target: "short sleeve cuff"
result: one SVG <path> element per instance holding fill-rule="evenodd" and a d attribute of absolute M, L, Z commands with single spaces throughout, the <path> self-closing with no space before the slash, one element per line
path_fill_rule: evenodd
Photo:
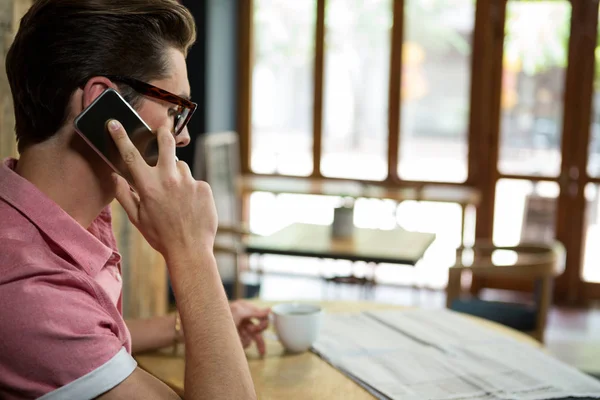
<path fill-rule="evenodd" d="M 69 399 L 93 399 L 114 388 L 127 378 L 137 368 L 137 363 L 123 346 L 117 354 L 104 364 L 91 372 L 75 380 L 64 386 L 46 394 L 38 399 L 40 400 Z"/>

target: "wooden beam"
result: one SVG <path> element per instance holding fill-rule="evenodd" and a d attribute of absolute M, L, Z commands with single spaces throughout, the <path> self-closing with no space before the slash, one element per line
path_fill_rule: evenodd
<path fill-rule="evenodd" d="M 471 100 L 469 134 L 469 172 L 467 182 L 472 183 L 481 193 L 481 200 L 477 210 L 475 237 L 481 239 L 489 239 L 493 237 L 496 185 L 498 178 L 497 164 L 498 160 L 498 147 L 500 124 L 500 117 L 504 32 L 504 27 L 506 12 L 506 0 L 477 0 L 476 5 L 476 14 L 472 61 Z M 474 294 L 484 287 L 489 287 L 485 277 L 473 277 L 470 293 Z"/>
<path fill-rule="evenodd" d="M 498 175 L 497 165 L 498 161 L 498 147 L 500 132 L 501 98 L 504 33 L 504 27 L 506 12 L 506 0 L 479 0 L 477 3 L 474 52 L 473 57 L 473 70 L 477 71 L 472 78 L 472 89 L 476 94 L 472 99 L 470 140 L 477 147 L 469 149 L 470 168 L 469 179 L 476 183 L 476 187 L 481 190 L 482 198 L 477 217 L 476 228 L 476 238 L 491 238 L 493 234 L 493 228 L 496 186 Z"/>
<path fill-rule="evenodd" d="M 497 175 L 498 180 L 499 179 L 522 180 L 534 182 L 558 182 L 560 178 L 547 176 L 531 175 L 504 174 L 499 172 Z"/>
<path fill-rule="evenodd" d="M 599 18 L 599 0 L 586 1 L 580 0 L 584 9 L 582 12 L 588 17 L 585 26 L 579 27 L 582 40 L 580 44 L 581 60 L 575 61 L 581 68 L 573 74 L 580 78 L 581 92 L 579 98 L 580 102 L 576 109 L 579 113 L 575 118 L 580 125 L 581 134 L 573 135 L 579 139 L 576 153 L 580 155 L 576 160 L 578 171 L 578 190 L 572 210 L 581 210 L 575 218 L 570 220 L 580 228 L 570 230 L 577 234 L 571 237 L 573 244 L 571 259 L 567 254 L 566 272 L 570 280 L 567 289 L 567 297 L 577 303 L 581 303 L 591 298 L 585 297 L 585 293 L 581 288 L 585 283 L 582 278 L 582 273 L 585 247 L 587 210 L 587 201 L 585 195 L 585 187 L 587 183 L 587 175 L 588 154 L 591 132 L 591 123 L 593 112 L 593 103 L 595 72 L 595 56 Z M 600 290 L 600 285 L 596 283 L 596 287 Z M 591 31 L 595 35 L 588 35 Z M 567 236 L 568 232 L 563 233 Z"/>
<path fill-rule="evenodd" d="M 586 180 L 588 183 L 594 183 L 600 185 L 600 178 L 596 177 L 595 178 L 589 177 L 587 177 Z"/>
<path fill-rule="evenodd" d="M 491 57 L 492 30 L 489 24 L 491 0 L 480 0 L 476 2 L 471 61 L 470 102 L 468 141 L 468 172 L 467 183 L 482 184 L 482 174 L 485 170 L 483 162 L 489 149 L 486 145 L 484 136 L 489 136 L 489 129 L 488 124 L 490 111 L 489 102 L 485 101 L 492 91 L 490 77 L 492 68 Z"/>
<path fill-rule="evenodd" d="M 559 182 L 561 186 L 557 215 L 556 238 L 565 244 L 567 252 L 565 273 L 557 282 L 557 292 L 570 304 L 580 304 L 585 293 L 581 290 L 582 279 L 581 272 L 583 261 L 586 201 L 584 191 L 587 180 L 588 145 L 589 146 L 595 71 L 595 54 L 598 23 L 598 0 L 573 0 L 572 11 L 568 61 L 566 73 L 562 138 L 562 153 L 561 178 Z M 594 35 L 587 34 L 594 31 Z"/>
<path fill-rule="evenodd" d="M 561 141 L 561 165 L 560 178 L 556 180 L 560 186 L 559 197 L 557 203 L 555 234 L 556 238 L 563 243 L 567 251 L 565 273 L 556 279 L 555 290 L 555 295 L 560 298 L 562 303 L 571 304 L 576 300 L 571 293 L 571 280 L 569 271 L 572 267 L 570 265 L 574 256 L 570 253 L 574 243 L 569 236 L 576 232 L 569 232 L 572 226 L 566 211 L 570 208 L 574 201 L 568 190 L 571 182 L 568 178 L 569 170 L 573 162 L 572 151 L 574 151 L 574 141 L 570 136 L 577 131 L 577 121 L 573 121 L 575 116 L 570 107 L 578 102 L 578 84 L 574 76 L 574 71 L 580 68 L 571 64 L 577 60 L 579 51 L 576 47 L 579 41 L 577 23 L 585 23 L 585 16 L 581 14 L 582 8 L 580 2 L 571 2 L 572 6 L 568 47 L 568 59 L 565 77 L 562 132 Z"/>
<path fill-rule="evenodd" d="M 398 170 L 400 135 L 401 101 L 402 67 L 403 31 L 404 13 L 404 0 L 393 0 L 393 25 L 391 33 L 390 78 L 389 76 L 388 115 L 388 175 L 386 180 L 389 182 L 399 182 Z"/>
<path fill-rule="evenodd" d="M 322 133 L 323 109 L 324 73 L 324 62 L 325 20 L 326 0 L 317 0 L 316 7 L 317 7 L 315 33 L 315 47 L 314 70 L 313 74 L 314 78 L 313 107 L 313 168 L 312 177 L 322 177 L 321 170 L 322 140 L 323 132 Z"/>
<path fill-rule="evenodd" d="M 274 173 L 267 174 L 251 172 L 243 176 L 247 176 L 273 177 L 273 178 L 285 176 L 286 179 L 311 180 L 315 180 L 315 181 L 323 179 L 334 181 L 351 182 L 357 182 L 366 185 L 389 187 L 398 187 L 399 182 L 395 181 L 391 182 L 388 180 L 372 180 L 338 177 L 325 177 L 285 175 Z M 401 181 L 403 187 L 421 187 L 426 185 L 429 186 L 444 186 L 476 188 L 463 182 L 424 181 L 411 180 L 409 181 Z"/>

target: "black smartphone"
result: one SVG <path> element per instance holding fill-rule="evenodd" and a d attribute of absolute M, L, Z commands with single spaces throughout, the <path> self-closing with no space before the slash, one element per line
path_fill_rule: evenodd
<path fill-rule="evenodd" d="M 133 185 L 132 177 L 108 131 L 107 122 L 113 119 L 117 120 L 122 124 L 130 139 L 147 163 L 151 166 L 156 166 L 158 159 L 158 146 L 157 137 L 143 120 L 131 106 L 116 90 L 108 88 L 93 101 L 74 121 L 75 128 L 78 133 L 108 164 L 112 169 Z"/>

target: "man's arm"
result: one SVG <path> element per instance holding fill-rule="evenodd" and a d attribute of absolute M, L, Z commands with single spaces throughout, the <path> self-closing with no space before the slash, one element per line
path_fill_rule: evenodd
<path fill-rule="evenodd" d="M 169 267 L 173 274 L 181 273 L 183 279 L 173 280 L 173 287 L 178 303 L 178 307 L 185 332 L 186 359 L 185 392 L 186 398 L 205 398 L 216 399 L 249 398 L 254 389 L 248 366 L 231 313 L 212 252 L 202 251 L 200 253 L 184 252 L 168 258 Z M 200 262 L 209 266 L 201 279 L 193 279 L 191 266 Z M 224 390 L 240 395 L 224 396 Z"/>
<path fill-rule="evenodd" d="M 176 340 L 182 340 L 184 337 L 176 338 L 175 325 L 176 314 L 143 319 L 126 320 L 126 324 L 131 335 L 132 342 L 132 352 L 133 354 L 160 349 L 169 346 L 173 345 Z"/>
<path fill-rule="evenodd" d="M 127 320 L 126 324 L 130 332 L 132 341 L 132 353 L 137 353 L 156 350 L 166 347 L 171 346 L 176 342 L 182 342 L 184 337 L 184 332 L 182 328 L 177 334 L 175 327 L 176 315 L 171 315 L 142 319 Z M 244 348 L 249 347 L 254 341 L 260 354 L 265 354 L 265 345 L 262 335 L 263 331 L 268 327 L 269 322 L 268 317 L 271 309 L 265 308 L 260 308 L 246 301 L 238 300 L 229 303 L 230 310 L 242 344 Z"/>
<path fill-rule="evenodd" d="M 106 393 L 98 397 L 97 400 L 124 400 L 128 399 L 167 400 L 182 400 L 175 392 L 162 382 L 156 378 L 140 368 L 136 368 L 134 372 L 118 386 Z"/>
<path fill-rule="evenodd" d="M 130 171 L 136 187 L 136 193 L 131 191 L 127 182 L 121 177 L 115 175 L 116 197 L 127 213 L 130 219 L 152 246 L 165 257 L 184 329 L 186 346 L 185 395 L 187 399 L 207 398 L 214 399 L 252 399 L 256 397 L 247 362 L 241 345 L 220 278 L 213 253 L 214 239 L 217 228 L 216 209 L 210 188 L 206 183 L 195 181 L 187 164 L 175 159 L 175 139 L 167 128 L 160 128 L 157 133 L 159 148 L 158 163 L 156 167 L 148 166 L 119 123 L 110 122 L 109 131 Z M 136 372 L 104 395 L 104 399 L 137 398 L 164 398 L 170 389 L 163 385 L 146 384 L 149 376 Z M 129 392 L 131 387 L 140 389 Z"/>

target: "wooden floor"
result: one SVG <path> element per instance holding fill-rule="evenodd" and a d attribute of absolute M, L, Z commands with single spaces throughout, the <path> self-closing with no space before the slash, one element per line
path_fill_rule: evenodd
<path fill-rule="evenodd" d="M 445 306 L 445 295 L 443 291 L 418 289 L 388 286 L 377 286 L 372 292 L 365 292 L 361 287 L 350 285 L 331 284 L 325 283 L 318 279 L 311 277 L 267 274 L 263 278 L 260 297 L 265 300 L 275 301 L 298 300 L 367 300 L 427 308 L 439 308 Z M 600 375 L 600 309 L 583 310 L 554 307 L 549 316 L 546 340 L 548 350 L 559 359 L 585 372 Z M 506 300 L 507 293 L 495 294 Z"/>
<path fill-rule="evenodd" d="M 553 308 L 549 317 L 549 324 L 547 332 L 547 346 L 554 355 L 565 362 L 574 366 L 581 370 L 595 375 L 600 376 L 600 310 L 596 309 L 590 310 L 576 310 L 564 308 Z"/>

